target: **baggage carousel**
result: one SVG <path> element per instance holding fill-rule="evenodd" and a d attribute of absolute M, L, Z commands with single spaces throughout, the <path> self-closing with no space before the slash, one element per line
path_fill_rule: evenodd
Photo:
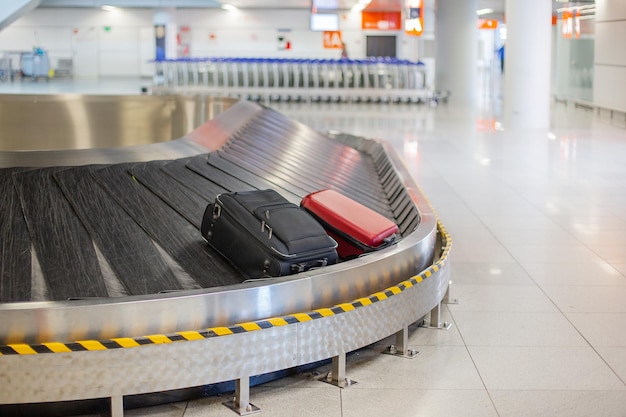
<path fill-rule="evenodd" d="M 2 193 L 0 304 L 0 380 L 7 389 L 0 390 L 0 409 L 17 411 L 20 405 L 99 399 L 110 401 L 111 415 L 123 416 L 125 398 L 235 380 L 237 384 L 231 407 L 242 415 L 255 410 L 249 402 L 249 378 L 332 358 L 333 370 L 328 382 L 346 388 L 345 354 L 394 334 L 396 354 L 408 356 L 407 327 L 431 313 L 430 325 L 439 326 L 439 309 L 448 292 L 450 239 L 426 199 L 391 148 L 385 142 L 342 134 L 320 133 L 269 108 L 249 102 L 205 97 L 5 97 L 0 108 L 43 106 L 45 115 L 64 107 L 64 113 L 40 124 L 39 139 L 60 134 L 54 125 L 73 131 L 71 149 L 49 149 L 40 142 L 31 146 L 44 150 L 0 151 L 0 189 Z M 392 247 L 341 263 L 285 277 L 248 280 L 206 244 L 198 231 L 205 207 L 221 192 L 273 188 L 296 205 L 309 192 L 329 188 L 343 193 L 397 223 L 400 238 Z M 147 126 L 162 126 L 165 112 L 170 126 L 184 124 L 182 138 L 128 146 L 131 133 L 114 130 L 134 107 Z M 102 129 L 85 126 L 81 115 L 92 121 L 103 112 L 113 118 L 109 125 L 98 119 Z M 8 137 L 15 134 L 0 117 L 2 132 Z M 47 145 L 63 146 L 60 138 Z M 79 140 L 89 131 L 89 141 Z"/>

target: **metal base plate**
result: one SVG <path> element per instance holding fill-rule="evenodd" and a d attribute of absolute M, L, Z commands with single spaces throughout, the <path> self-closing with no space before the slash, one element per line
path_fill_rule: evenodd
<path fill-rule="evenodd" d="M 452 323 L 448 322 L 444 322 L 442 323 L 438 326 L 432 326 L 428 321 L 424 321 L 418 326 L 422 328 L 441 330 L 447 330 L 451 329 Z"/>
<path fill-rule="evenodd" d="M 357 384 L 357 381 L 352 380 L 348 378 L 346 378 L 341 381 L 336 381 L 332 379 L 332 372 L 330 372 L 318 380 L 340 388 L 348 388 L 352 386 Z"/>
<path fill-rule="evenodd" d="M 257 407 L 250 403 L 245 407 L 239 407 L 234 400 L 229 401 L 225 402 L 222 404 L 224 405 L 240 415 L 248 415 L 257 413 L 261 412 L 261 409 Z"/>
<path fill-rule="evenodd" d="M 423 352 L 412 349 L 407 349 L 406 352 L 398 351 L 395 346 L 396 345 L 391 345 L 381 353 L 405 358 L 409 359 L 413 359 L 420 355 Z"/>

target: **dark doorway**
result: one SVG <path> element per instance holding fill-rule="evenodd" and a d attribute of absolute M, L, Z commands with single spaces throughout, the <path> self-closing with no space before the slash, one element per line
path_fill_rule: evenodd
<path fill-rule="evenodd" d="M 396 57 L 396 36 L 366 36 L 366 55 L 369 57 Z"/>

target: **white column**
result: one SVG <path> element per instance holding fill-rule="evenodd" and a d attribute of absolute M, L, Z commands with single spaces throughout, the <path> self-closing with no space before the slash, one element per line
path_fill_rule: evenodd
<path fill-rule="evenodd" d="M 173 59 L 177 58 L 177 33 L 176 12 L 176 8 L 164 8 L 160 9 L 155 9 L 153 17 L 154 26 L 161 25 L 165 26 L 165 57 L 168 59 Z"/>
<path fill-rule="evenodd" d="M 477 77 L 477 18 L 476 14 L 477 0 L 438 0 L 436 4 L 435 15 L 436 20 L 435 25 L 436 53 L 435 88 L 439 90 L 447 90 L 451 92 L 450 104 L 474 106 L 476 101 Z"/>
<path fill-rule="evenodd" d="M 507 38 L 505 43 L 504 100 L 504 127 L 549 128 L 550 117 L 551 34 L 551 2 L 544 0 L 506 0 L 505 6 L 507 31 Z"/>

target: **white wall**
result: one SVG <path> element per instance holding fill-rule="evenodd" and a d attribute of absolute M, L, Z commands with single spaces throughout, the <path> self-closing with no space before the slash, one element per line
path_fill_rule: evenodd
<path fill-rule="evenodd" d="M 146 68 L 146 57 L 154 57 L 154 40 L 152 18 L 152 11 L 148 9 L 128 9 L 109 12 L 94 8 L 68 9 L 64 8 L 37 9 L 19 19 L 0 33 L 0 50 L 23 50 L 28 51 L 37 46 L 48 51 L 52 67 L 56 68 L 56 63 L 59 58 L 73 58 L 75 75 L 88 77 L 103 76 L 125 76 L 152 75 L 152 67 Z M 146 40 L 146 33 L 150 33 L 150 39 Z"/>
<path fill-rule="evenodd" d="M 40 8 L 22 17 L 0 33 L 0 50 L 31 50 L 35 45 L 48 51 L 53 69 L 59 58 L 72 58 L 74 62 L 74 74 L 79 77 L 112 76 L 152 76 L 152 65 L 147 62 L 155 57 L 153 26 L 154 9 L 121 9 L 110 12 L 94 8 Z M 242 10 L 230 12 L 219 9 L 177 9 L 176 22 L 179 27 L 188 26 L 191 31 L 191 57 L 221 56 L 319 58 L 340 58 L 340 49 L 323 49 L 323 33 L 309 31 L 309 11 L 305 9 L 299 10 Z M 419 59 L 419 42 L 413 37 L 406 36 L 403 31 L 361 31 L 360 14 L 342 13 L 340 17 L 340 28 L 351 58 L 361 58 L 365 56 L 365 40 L 367 35 L 396 35 L 398 57 L 414 60 Z M 279 50 L 278 35 L 284 35 L 290 42 L 291 50 Z"/>
<path fill-rule="evenodd" d="M 596 0 L 595 52 L 594 57 L 594 104 L 612 109 L 626 112 L 626 95 L 622 93 L 626 90 L 626 48 L 623 43 L 626 38 L 626 2 L 622 0 Z"/>

